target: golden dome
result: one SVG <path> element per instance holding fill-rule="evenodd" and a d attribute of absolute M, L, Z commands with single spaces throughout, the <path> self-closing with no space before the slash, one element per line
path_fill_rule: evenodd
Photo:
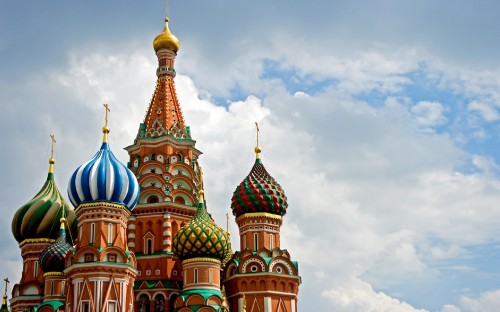
<path fill-rule="evenodd" d="M 168 18 L 166 18 L 165 21 L 165 26 L 162 33 L 157 36 L 153 41 L 153 45 L 155 52 L 158 52 L 159 50 L 166 49 L 170 50 L 176 53 L 179 50 L 180 46 L 180 42 L 170 31 L 168 27 Z"/>

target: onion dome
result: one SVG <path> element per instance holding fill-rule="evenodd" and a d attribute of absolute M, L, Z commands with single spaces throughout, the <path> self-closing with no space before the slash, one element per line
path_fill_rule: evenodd
<path fill-rule="evenodd" d="M 179 230 L 174 237 L 173 246 L 175 254 L 182 260 L 198 257 L 206 257 L 215 258 L 221 261 L 225 260 L 231 251 L 231 247 L 229 235 L 222 228 L 217 225 L 208 213 L 204 205 L 203 190 L 200 191 L 198 208 L 193 219 Z"/>
<path fill-rule="evenodd" d="M 255 149 L 256 156 L 256 160 L 254 165 L 247 177 L 240 183 L 234 192 L 231 201 L 231 207 L 234 216 L 238 217 L 246 213 L 269 213 L 284 216 L 288 205 L 286 196 L 283 189 L 278 183 L 267 171 L 261 161 L 260 156 L 261 149 L 257 146 Z"/>
<path fill-rule="evenodd" d="M 118 161 L 110 149 L 107 139 L 109 129 L 106 125 L 103 129 L 104 137 L 102 145 L 100 149 L 91 160 L 77 168 L 75 172 L 71 176 L 68 187 L 68 194 L 71 201 L 76 208 L 82 203 L 99 202 L 108 202 L 125 205 L 131 211 L 137 203 L 139 195 L 139 187 L 138 182 L 134 174 L 124 165 Z"/>
<path fill-rule="evenodd" d="M 53 170 L 54 160 L 51 156 L 49 163 L 49 172 L 46 181 L 40 191 L 27 203 L 17 210 L 12 221 L 12 232 L 16 240 L 20 243 L 27 239 L 56 239 L 58 235 L 58 231 L 60 226 L 60 218 L 64 215 L 68 216 L 69 225 L 71 230 L 76 233 L 76 216 L 72 208 L 62 197 L 55 183 Z"/>
<path fill-rule="evenodd" d="M 162 33 L 157 36 L 153 41 L 153 45 L 155 52 L 158 52 L 159 50 L 166 49 L 170 50 L 176 53 L 179 50 L 180 46 L 180 42 L 170 31 L 168 25 L 168 18 L 166 18 L 165 21 L 165 26 Z"/>
<path fill-rule="evenodd" d="M 52 272 L 62 272 L 65 268 L 65 260 L 69 252 L 72 248 L 72 245 L 67 241 L 65 226 L 64 227 L 65 218 L 61 218 L 61 227 L 59 231 L 59 236 L 56 241 L 43 250 L 39 258 L 40 267 L 44 273 Z"/>

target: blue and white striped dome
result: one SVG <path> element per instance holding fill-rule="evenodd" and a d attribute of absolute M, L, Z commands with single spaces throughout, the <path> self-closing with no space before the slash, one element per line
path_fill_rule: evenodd
<path fill-rule="evenodd" d="M 94 202 L 110 202 L 124 205 L 131 211 L 137 203 L 139 195 L 139 186 L 135 175 L 124 165 L 118 161 L 111 151 L 107 142 L 103 142 L 101 148 L 92 159 L 78 168 L 71 177 L 68 187 L 68 193 L 70 200 L 75 207 L 83 203 Z"/>

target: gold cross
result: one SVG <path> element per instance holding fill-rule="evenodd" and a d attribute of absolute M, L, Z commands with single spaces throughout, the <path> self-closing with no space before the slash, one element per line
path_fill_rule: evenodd
<path fill-rule="evenodd" d="M 5 290 L 4 297 L 6 297 L 7 293 L 8 283 L 10 282 L 8 278 L 6 278 L 4 279 L 5 283 Z"/>
<path fill-rule="evenodd" d="M 108 125 L 108 112 L 110 112 L 109 106 L 106 102 L 105 104 L 102 105 L 105 107 L 105 127 L 109 126 Z"/>
<path fill-rule="evenodd" d="M 51 159 L 53 158 L 54 150 L 54 143 L 56 143 L 55 136 L 52 134 L 50 135 L 52 143 L 51 144 Z"/>
<path fill-rule="evenodd" d="M 258 122 L 255 122 L 256 128 L 256 133 L 257 135 L 256 134 L 257 145 L 255 146 L 259 146 L 259 129 Z"/>

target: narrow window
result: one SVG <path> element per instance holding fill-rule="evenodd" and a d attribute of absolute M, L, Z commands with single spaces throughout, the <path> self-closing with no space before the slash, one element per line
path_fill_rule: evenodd
<path fill-rule="evenodd" d="M 212 284 L 213 283 L 212 274 L 212 270 L 210 267 L 209 272 L 209 277 L 208 275 L 209 281 L 208 280 L 209 284 Z"/>
<path fill-rule="evenodd" d="M 38 275 L 38 265 L 39 265 L 38 261 L 35 261 L 34 264 L 34 274 L 33 272 L 35 279 Z"/>
<path fill-rule="evenodd" d="M 54 293 L 54 282 L 51 282 L 50 285 L 50 294 L 53 295 Z"/>
<path fill-rule="evenodd" d="M 198 282 L 198 270 L 196 267 L 194 270 L 194 283 L 197 284 Z"/>
<path fill-rule="evenodd" d="M 270 234 L 270 249 L 273 249 L 274 247 L 274 239 L 273 234 Z"/>
<path fill-rule="evenodd" d="M 254 233 L 254 250 L 257 251 L 258 249 L 258 233 Z"/>
<path fill-rule="evenodd" d="M 152 254 L 152 245 L 153 241 L 152 238 L 148 238 L 147 240 L 146 238 L 146 247 L 145 254 L 148 255 Z"/>
<path fill-rule="evenodd" d="M 92 244 L 94 243 L 95 239 L 95 223 L 91 223 L 90 234 L 90 239 L 89 243 Z"/>
<path fill-rule="evenodd" d="M 242 242 L 243 240 L 243 249 L 242 247 L 243 251 L 246 247 L 246 234 L 244 234 L 243 237 Z"/>
<path fill-rule="evenodd" d="M 113 225 L 114 224 L 110 223 L 108 225 L 108 245 L 112 245 L 113 241 Z"/>
<path fill-rule="evenodd" d="M 80 311 L 85 312 L 89 312 L 89 303 L 87 302 L 83 302 L 82 305 L 82 310 Z"/>

